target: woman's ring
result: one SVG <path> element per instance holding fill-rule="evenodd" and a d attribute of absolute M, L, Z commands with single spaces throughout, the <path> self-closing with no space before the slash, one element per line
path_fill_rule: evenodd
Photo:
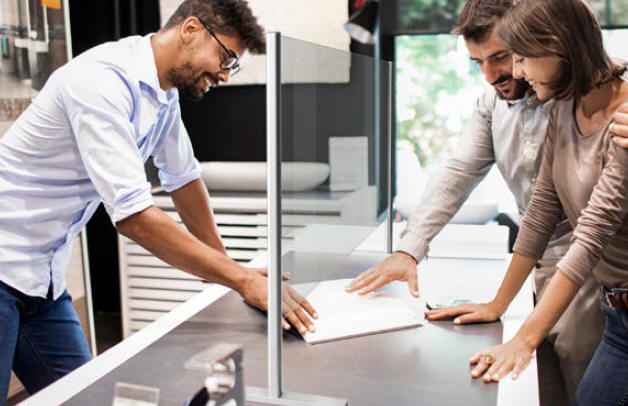
<path fill-rule="evenodd" d="M 490 364 L 494 363 L 494 358 L 490 355 L 482 355 L 481 357 L 481 361 L 486 364 Z"/>

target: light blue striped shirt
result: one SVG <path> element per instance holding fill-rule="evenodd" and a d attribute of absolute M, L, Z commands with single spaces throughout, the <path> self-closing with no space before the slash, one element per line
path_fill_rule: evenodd
<path fill-rule="evenodd" d="M 154 204 L 143 164 L 151 155 L 158 169 L 161 183 L 166 191 L 175 190 L 200 177 L 200 167 L 194 156 L 190 141 L 181 119 L 178 92 L 175 88 L 164 92 L 160 87 L 149 36 L 135 36 L 97 46 L 82 54 L 54 72 L 40 93 L 0 141 L 0 281 L 28 295 L 45 297 L 52 281 L 55 300 L 65 289 L 64 275 L 70 257 L 72 242 L 102 201 L 113 224 Z"/>

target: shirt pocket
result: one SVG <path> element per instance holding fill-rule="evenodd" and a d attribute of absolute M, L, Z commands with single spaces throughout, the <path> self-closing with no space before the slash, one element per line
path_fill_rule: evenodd
<path fill-rule="evenodd" d="M 161 104 L 156 100 L 148 96 L 146 92 L 144 91 L 139 101 L 136 105 L 136 110 L 134 116 L 134 126 L 136 130 L 135 136 L 137 145 L 139 146 L 146 141 L 145 139 L 153 133 L 155 128 Z"/>

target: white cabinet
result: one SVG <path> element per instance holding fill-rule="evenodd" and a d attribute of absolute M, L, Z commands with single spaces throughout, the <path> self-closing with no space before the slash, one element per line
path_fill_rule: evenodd
<path fill-rule="evenodd" d="M 208 283 L 195 276 L 173 268 L 132 241 L 119 234 L 120 272 L 122 307 L 123 333 L 125 338 L 149 324 L 206 288 Z M 306 224 L 331 224 L 364 225 L 375 220 L 376 204 L 375 187 L 349 192 L 336 192 L 320 191 L 291 193 L 283 196 L 282 237 L 288 244 Z M 231 258 L 244 264 L 267 251 L 267 234 L 266 197 L 264 193 L 230 192 L 211 192 L 211 202 L 219 232 Z M 162 192 L 154 195 L 155 205 L 163 210 L 177 222 L 182 223 L 170 197 Z"/>

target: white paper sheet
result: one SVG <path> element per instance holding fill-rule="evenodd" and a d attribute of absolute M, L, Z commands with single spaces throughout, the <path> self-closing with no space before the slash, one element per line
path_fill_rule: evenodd
<path fill-rule="evenodd" d="M 401 286 L 394 283 L 374 293 L 364 296 L 360 296 L 355 293 L 349 294 L 345 292 L 345 287 L 350 283 L 352 279 L 341 279 L 321 282 L 307 296 L 308 301 L 312 304 L 319 314 L 319 319 L 315 321 L 316 333 L 305 333 L 304 340 L 310 344 L 316 344 L 355 337 L 421 326 L 424 320 L 423 313 L 425 309 L 424 302 L 411 298 L 405 285 Z"/>

